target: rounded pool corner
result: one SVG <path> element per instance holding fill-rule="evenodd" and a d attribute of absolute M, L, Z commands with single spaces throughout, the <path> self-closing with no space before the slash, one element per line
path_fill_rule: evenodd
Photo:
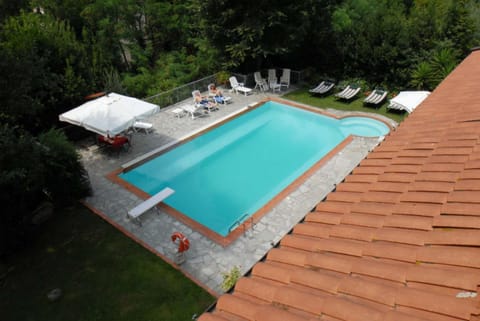
<path fill-rule="evenodd" d="M 367 116 L 360 116 L 348 116 L 343 118 L 339 120 L 340 124 L 340 129 L 344 134 L 365 137 L 379 137 L 388 135 L 392 129 L 388 124 L 383 121 L 376 118 L 371 117 Z"/>

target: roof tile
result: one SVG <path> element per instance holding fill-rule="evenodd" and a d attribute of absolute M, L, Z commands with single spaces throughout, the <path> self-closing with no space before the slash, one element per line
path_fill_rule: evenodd
<path fill-rule="evenodd" d="M 423 203 L 444 204 L 448 196 L 448 194 L 447 193 L 435 192 L 421 192 L 417 191 L 413 192 L 409 191 L 409 192 L 403 194 L 400 198 L 401 202 L 408 202 Z"/>
<path fill-rule="evenodd" d="M 467 147 L 463 147 L 455 148 L 457 147 L 454 147 L 450 148 L 438 148 L 431 154 L 436 155 L 467 155 L 471 154 L 472 150 L 472 148 Z"/>
<path fill-rule="evenodd" d="M 460 179 L 480 179 L 480 169 L 476 168 L 474 169 L 467 169 L 462 172 L 459 176 Z"/>
<path fill-rule="evenodd" d="M 409 186 L 407 183 L 387 182 L 377 182 L 377 183 L 369 185 L 368 188 L 370 191 L 374 191 L 381 192 L 379 191 L 388 192 L 394 192 L 398 193 L 405 192 Z"/>
<path fill-rule="evenodd" d="M 287 311 L 282 307 L 276 308 L 272 306 L 263 306 L 256 310 L 254 317 L 250 320 L 257 321 L 276 321 L 280 320 L 299 321 L 305 321 L 305 318 L 294 314 Z"/>
<path fill-rule="evenodd" d="M 343 215 L 341 222 L 342 224 L 346 224 L 353 225 L 369 227 L 374 227 L 378 228 L 383 226 L 385 218 L 384 216 L 367 214 L 357 213 L 351 213 Z"/>
<path fill-rule="evenodd" d="M 480 246 L 480 230 L 470 229 L 453 230 L 451 229 L 436 229 L 427 233 L 427 237 L 425 241 L 426 244 L 441 245 L 448 245 L 471 246 Z"/>
<path fill-rule="evenodd" d="M 348 176 L 345 178 L 345 182 L 360 182 L 369 183 L 376 182 L 378 177 L 378 175 L 374 174 L 363 174 L 361 175 L 352 175 Z"/>
<path fill-rule="evenodd" d="M 330 232 L 332 228 L 332 226 L 315 223 L 308 222 L 304 222 L 304 223 L 296 225 L 293 230 L 294 234 L 298 234 L 315 237 L 320 238 L 327 238 L 330 236 Z"/>
<path fill-rule="evenodd" d="M 351 204 L 351 212 L 354 213 L 375 214 L 378 215 L 389 215 L 391 212 L 392 206 L 389 204 L 381 202 L 377 203 L 373 202 L 361 202 L 363 203 L 359 203 Z"/>
<path fill-rule="evenodd" d="M 318 254 L 313 254 L 308 256 L 306 263 L 307 266 L 314 270 L 321 269 L 343 273 L 349 274 L 351 272 L 353 261 L 354 263 L 354 258 L 352 257 L 327 253 L 320 253 Z"/>
<path fill-rule="evenodd" d="M 316 211 L 333 212 L 342 214 L 351 212 L 350 211 L 350 204 L 342 202 L 338 202 L 330 201 L 327 202 L 323 201 L 325 202 L 320 202 L 316 207 Z"/>
<path fill-rule="evenodd" d="M 473 216 L 448 215 L 441 215 L 433 218 L 433 222 L 432 226 L 437 227 L 463 228 L 473 228 L 480 229 L 480 216 L 475 217 Z"/>
<path fill-rule="evenodd" d="M 406 244 L 415 245 L 424 245 L 424 241 L 427 235 L 427 232 L 415 230 L 411 230 L 392 228 L 385 228 L 381 229 L 378 229 L 375 233 L 373 237 L 375 240 L 382 241 L 386 241 Z"/>
<path fill-rule="evenodd" d="M 290 307 L 302 310 L 306 312 L 318 315 L 322 313 L 324 298 L 290 288 L 285 287 L 277 291 L 274 297 L 274 302 Z"/>
<path fill-rule="evenodd" d="M 435 263 L 458 266 L 471 267 L 476 268 L 480 268 L 480 248 L 469 248 L 454 246 L 430 246 L 428 247 L 422 247 L 417 250 L 417 260 L 421 262 Z"/>
<path fill-rule="evenodd" d="M 370 256 L 376 258 L 382 258 L 395 260 L 404 262 L 408 262 L 412 263 L 416 262 L 416 250 L 418 250 L 418 247 L 405 245 L 395 244 L 383 242 L 376 242 L 368 244 L 363 253 L 366 256 Z"/>
<path fill-rule="evenodd" d="M 297 234 L 289 234 L 282 239 L 280 243 L 282 247 L 281 248 L 287 247 L 289 248 L 312 252 L 318 251 L 318 249 L 322 246 L 323 240 L 309 237 L 307 237 Z M 303 265 L 303 262 L 295 261 L 291 260 L 291 264 L 299 265 Z M 296 254 L 292 256 L 292 254 L 288 253 L 289 258 L 297 259 L 298 255 Z M 299 259 L 305 258 L 306 254 L 302 253 L 304 257 L 299 257 Z"/>
<path fill-rule="evenodd" d="M 464 164 L 468 159 L 468 155 L 436 155 L 431 157 L 426 160 L 426 164 L 443 163 L 456 164 L 454 163 Z"/>
<path fill-rule="evenodd" d="M 411 229 L 420 230 L 432 230 L 433 218 L 429 217 L 423 217 L 407 215 L 390 215 L 385 218 L 384 225 L 386 227 L 391 227 Z"/>
<path fill-rule="evenodd" d="M 396 311 L 388 311 L 384 316 L 384 317 L 383 321 L 426 321 L 426 319 L 412 316 L 411 314 L 407 314 Z"/>
<path fill-rule="evenodd" d="M 345 192 L 354 192 L 359 193 L 363 192 L 369 188 L 370 184 L 371 183 L 355 182 L 345 182 L 340 184 L 336 186 L 336 191 Z"/>
<path fill-rule="evenodd" d="M 467 206 L 463 203 L 454 203 L 450 201 L 450 202 L 443 205 L 441 209 L 441 213 L 443 214 L 454 215 L 461 215 L 480 216 L 480 204 L 474 204 L 472 203 Z"/>
<path fill-rule="evenodd" d="M 230 295 L 227 294 L 220 297 L 217 303 L 216 308 L 221 311 L 227 311 L 230 313 L 252 320 L 254 316 L 257 306 L 248 301 L 238 298 L 238 296 Z"/>
<path fill-rule="evenodd" d="M 396 310 L 403 313 L 414 316 L 414 317 L 424 319 L 422 320 L 429 321 L 459 321 L 459 319 L 454 317 L 449 316 L 440 314 L 435 312 L 431 312 L 419 309 L 403 306 L 397 305 Z"/>
<path fill-rule="evenodd" d="M 443 314 L 465 320 L 469 320 L 472 311 L 470 307 L 458 304 L 459 299 L 430 293 L 423 291 L 407 288 L 400 288 L 397 293 L 396 302 L 397 304 Z"/>
<path fill-rule="evenodd" d="M 347 192 L 343 192 L 337 191 L 329 194 L 328 193 L 327 200 L 330 201 L 347 202 L 351 203 L 356 202 L 361 199 L 362 193 Z"/>
<path fill-rule="evenodd" d="M 252 275 L 276 281 L 287 284 L 290 282 L 291 274 L 294 273 L 293 270 L 289 270 L 284 268 L 263 262 L 260 262 L 254 266 L 252 270 Z"/>
<path fill-rule="evenodd" d="M 352 273 L 376 277 L 376 278 L 402 283 L 406 283 L 406 268 L 404 263 L 399 263 L 387 262 L 376 259 L 364 258 L 364 259 L 353 262 L 351 269 Z"/>
<path fill-rule="evenodd" d="M 343 215 L 344 214 L 333 213 L 314 211 L 316 212 L 309 213 L 305 218 L 305 222 L 311 222 L 328 224 L 335 225 L 340 223 L 342 219 Z"/>
<path fill-rule="evenodd" d="M 393 307 L 395 304 L 396 288 L 383 285 L 363 280 L 358 277 L 351 277 L 347 278 L 344 278 L 340 283 L 338 287 L 338 292 L 359 297 Z"/>
<path fill-rule="evenodd" d="M 421 165 L 428 161 L 429 160 L 423 157 L 419 158 L 420 157 L 397 157 L 390 162 L 391 164 L 406 165 Z"/>
<path fill-rule="evenodd" d="M 395 165 L 393 164 L 385 169 L 384 172 L 387 173 L 406 173 L 415 174 L 421 171 L 422 167 L 421 165 Z"/>
<path fill-rule="evenodd" d="M 415 182 L 409 185 L 408 187 L 408 191 L 429 192 L 442 192 L 446 193 L 452 191 L 455 185 L 451 182 L 438 182 L 418 181 L 420 182 Z"/>
<path fill-rule="evenodd" d="M 480 193 L 476 191 L 454 191 L 449 195 L 448 200 L 449 202 L 468 203 L 475 203 L 480 204 Z"/>
<path fill-rule="evenodd" d="M 433 217 L 439 215 L 442 209 L 442 205 L 438 204 L 418 203 L 399 203 L 394 205 L 392 210 L 392 214 L 404 215 L 427 216 Z"/>
<path fill-rule="evenodd" d="M 227 321 L 230 319 L 226 319 L 222 317 L 217 314 L 213 314 L 205 313 L 199 317 L 198 321 Z"/>
<path fill-rule="evenodd" d="M 373 191 L 368 193 L 362 194 L 359 195 L 359 200 L 361 200 L 364 202 L 368 202 L 385 203 L 394 204 L 398 202 L 400 198 L 401 194 L 400 193 L 388 192 L 373 192 Z"/>
<path fill-rule="evenodd" d="M 364 241 L 371 241 L 373 237 L 375 231 L 376 230 L 372 228 L 347 225 L 337 225 L 332 227 L 330 234 L 333 237 L 343 238 Z"/>
<path fill-rule="evenodd" d="M 457 181 L 459 174 L 454 172 L 420 172 L 415 178 L 416 181 L 446 182 L 450 182 L 454 183 Z"/>
<path fill-rule="evenodd" d="M 431 267 L 430 266 L 416 265 L 408 267 L 406 277 L 407 281 L 411 282 L 411 281 L 424 283 L 438 285 L 443 285 L 447 287 L 472 291 L 476 292 L 480 277 L 479 273 L 465 273 L 467 272 L 458 273 L 458 271 Z"/>
<path fill-rule="evenodd" d="M 275 294 L 279 287 L 270 283 L 265 282 L 259 278 L 253 278 L 248 277 L 242 278 L 238 280 L 235 286 L 235 291 L 246 294 L 253 297 L 263 300 L 267 302 L 273 302 Z"/>
<path fill-rule="evenodd" d="M 320 271 L 308 270 L 304 270 L 302 271 L 297 271 L 293 273 L 291 279 L 292 283 L 296 283 L 305 286 L 313 288 L 333 294 L 337 293 L 338 286 L 341 282 L 342 278 L 332 276 L 327 274 Z"/>
<path fill-rule="evenodd" d="M 389 182 L 393 182 L 408 183 L 414 180 L 417 176 L 416 174 L 412 173 L 409 174 L 405 173 L 385 173 L 378 176 L 378 181 Z"/>
<path fill-rule="evenodd" d="M 351 302 L 337 297 L 330 297 L 325 300 L 324 305 L 324 313 L 342 320 L 349 321 L 362 321 L 367 320 L 374 321 L 378 321 L 382 320 L 383 313 L 367 307 L 357 304 Z"/>
<path fill-rule="evenodd" d="M 480 192 L 480 180 L 476 179 L 462 179 L 464 180 L 459 180 L 455 185 L 455 190 L 458 191 L 475 191 Z"/>
<path fill-rule="evenodd" d="M 430 163 L 426 164 L 422 167 L 422 171 L 425 172 L 450 172 L 457 173 L 461 172 L 464 168 L 464 164 L 462 163 L 455 163 L 447 162 L 445 163 Z"/>
<path fill-rule="evenodd" d="M 307 257 L 305 253 L 303 253 L 296 251 L 289 250 L 282 248 L 273 248 L 268 252 L 267 257 L 268 260 L 284 263 L 293 265 L 304 266 Z"/>

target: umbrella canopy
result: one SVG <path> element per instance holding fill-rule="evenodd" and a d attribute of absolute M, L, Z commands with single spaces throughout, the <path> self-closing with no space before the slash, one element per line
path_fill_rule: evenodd
<path fill-rule="evenodd" d="M 430 93 L 429 91 L 401 91 L 397 96 L 390 100 L 390 104 L 389 108 L 393 109 L 404 110 L 410 113 L 428 97 Z"/>
<path fill-rule="evenodd" d="M 131 127 L 136 120 L 148 117 L 154 114 L 160 110 L 159 106 L 154 104 L 143 101 L 135 98 L 113 93 L 109 94 L 83 104 L 78 107 L 59 115 L 59 120 L 83 127 L 89 130 L 104 136 L 114 136 Z"/>

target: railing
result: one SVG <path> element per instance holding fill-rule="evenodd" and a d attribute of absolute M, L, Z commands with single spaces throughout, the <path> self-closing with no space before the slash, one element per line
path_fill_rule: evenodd
<path fill-rule="evenodd" d="M 229 228 L 229 233 L 230 233 L 239 226 L 240 226 L 240 225 L 244 219 L 246 219 L 249 215 L 250 214 L 246 213 L 234 222 L 233 222 Z"/>
<path fill-rule="evenodd" d="M 158 105 L 162 108 L 168 106 L 170 106 L 187 99 L 192 97 L 192 91 L 199 90 L 202 92 L 207 91 L 207 86 L 211 83 L 216 83 L 216 74 L 214 74 L 172 89 L 167 91 L 162 92 L 149 97 L 144 98 L 144 100 Z M 255 83 L 253 73 L 245 75 L 238 73 L 231 73 L 231 75 L 236 77 L 238 81 L 244 83 L 248 87 L 255 88 Z M 290 84 L 296 84 L 302 82 L 304 77 L 304 71 L 299 71 L 291 70 Z M 277 75 L 281 76 L 283 68 L 275 68 L 277 72 Z M 261 70 L 262 74 L 267 74 L 267 70 Z"/>

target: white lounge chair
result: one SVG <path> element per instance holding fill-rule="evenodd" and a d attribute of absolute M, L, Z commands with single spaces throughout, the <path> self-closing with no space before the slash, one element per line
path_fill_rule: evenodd
<path fill-rule="evenodd" d="M 146 134 L 153 130 L 153 124 L 147 122 L 141 121 L 135 121 L 133 125 L 132 126 L 134 132 L 144 131 L 145 133 Z"/>
<path fill-rule="evenodd" d="M 200 91 L 199 90 L 195 90 L 193 91 L 192 92 L 193 102 L 196 106 L 200 106 L 209 111 L 218 110 L 217 104 L 216 101 L 210 100 L 201 95 Z"/>
<path fill-rule="evenodd" d="M 323 95 L 329 92 L 335 86 L 334 82 L 330 81 L 322 81 L 319 85 L 314 88 L 309 90 L 310 93 L 314 94 Z"/>
<path fill-rule="evenodd" d="M 254 88 L 254 89 L 258 89 L 257 88 L 261 91 L 267 91 L 269 88 L 268 84 L 266 80 L 267 79 L 262 78 L 261 73 L 257 71 L 258 72 L 254 72 L 254 79 L 256 84 Z"/>
<path fill-rule="evenodd" d="M 334 95 L 338 98 L 346 100 L 349 100 L 353 98 L 360 92 L 361 88 L 361 87 L 354 85 L 348 85 L 345 89 Z"/>
<path fill-rule="evenodd" d="M 291 70 L 287 68 L 284 68 L 282 74 L 280 78 L 280 83 L 281 87 L 284 87 L 289 88 L 290 82 L 290 76 Z"/>
<path fill-rule="evenodd" d="M 404 110 L 410 113 L 419 105 L 430 95 L 430 91 L 401 91 L 397 96 L 392 99 L 387 107 L 389 109 Z"/>
<path fill-rule="evenodd" d="M 379 105 L 383 102 L 386 97 L 388 93 L 387 91 L 380 89 L 376 89 L 372 91 L 369 96 L 365 98 L 364 103 L 367 104 L 374 105 L 378 106 Z"/>
<path fill-rule="evenodd" d="M 208 97 L 212 98 L 213 99 L 218 103 L 223 104 L 228 104 L 232 102 L 232 97 L 228 96 L 224 96 L 223 93 L 216 88 L 215 84 L 212 83 L 207 86 L 208 90 Z"/>
<path fill-rule="evenodd" d="M 134 219 L 141 226 L 141 220 L 140 222 L 139 217 L 155 206 L 166 198 L 171 195 L 175 192 L 172 188 L 166 187 L 156 194 L 146 200 L 127 212 L 127 217 L 130 219 Z"/>
<path fill-rule="evenodd" d="M 196 119 L 196 115 L 202 115 L 206 112 L 209 112 L 205 110 L 203 106 L 199 105 L 186 105 L 181 107 L 186 113 L 190 115 L 192 119 Z"/>
<path fill-rule="evenodd" d="M 241 92 L 246 96 L 251 93 L 252 93 L 252 89 L 247 87 L 244 87 L 244 84 L 238 82 L 235 76 L 233 76 L 229 78 L 229 81 L 233 90 L 238 94 L 238 92 Z"/>

